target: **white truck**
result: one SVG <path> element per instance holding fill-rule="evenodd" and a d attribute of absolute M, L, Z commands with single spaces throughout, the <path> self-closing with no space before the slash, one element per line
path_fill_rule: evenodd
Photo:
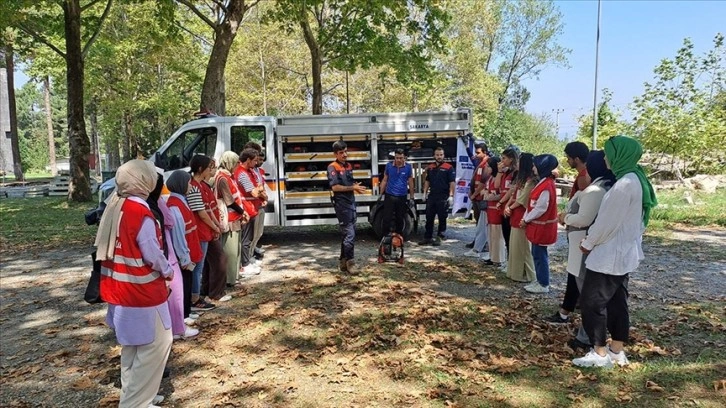
<path fill-rule="evenodd" d="M 367 187 L 366 192 L 356 196 L 358 220 L 370 222 L 379 236 L 382 230 L 382 216 L 379 186 L 387 162 L 391 160 L 394 149 L 403 148 L 408 154 L 408 162 L 414 165 L 416 193 L 416 204 L 407 216 L 405 235 L 409 235 L 417 227 L 419 216 L 424 211 L 423 194 L 423 169 L 433 161 L 433 149 L 442 145 L 447 160 L 453 163 L 457 160 L 457 139 L 472 132 L 472 115 L 469 109 L 462 108 L 452 112 L 380 113 L 339 115 L 268 117 L 210 117 L 194 120 L 184 124 L 158 150 L 151 159 L 156 165 L 168 172 L 177 169 L 189 170 L 188 163 L 194 154 L 204 154 L 218 159 L 224 151 L 230 150 L 239 153 L 250 140 L 259 143 L 265 152 L 264 168 L 266 175 L 269 200 L 265 215 L 265 226 L 293 226 L 337 224 L 327 179 L 327 167 L 334 159 L 332 144 L 339 139 L 348 144 L 348 160 L 352 165 L 354 178 Z"/>

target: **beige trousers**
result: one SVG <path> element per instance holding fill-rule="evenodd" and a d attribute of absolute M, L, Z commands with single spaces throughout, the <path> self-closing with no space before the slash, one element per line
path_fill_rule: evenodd
<path fill-rule="evenodd" d="M 158 392 L 166 362 L 170 352 L 172 343 L 172 334 L 171 329 L 165 329 L 160 317 L 157 312 L 155 327 L 155 338 L 152 343 L 140 346 L 123 346 L 121 354 L 121 379 L 122 387 L 119 408 L 145 408 L 149 406 Z"/>

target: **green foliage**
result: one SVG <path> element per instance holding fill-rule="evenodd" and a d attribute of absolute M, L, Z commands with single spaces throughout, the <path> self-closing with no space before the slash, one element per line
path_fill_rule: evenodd
<path fill-rule="evenodd" d="M 695 204 L 691 205 L 685 203 L 684 196 L 687 190 L 684 189 L 658 191 L 658 197 L 659 205 L 652 211 L 651 220 L 657 220 L 656 225 L 667 228 L 675 224 L 682 224 L 694 226 L 700 226 L 715 225 L 726 227 L 726 214 L 723 210 L 726 206 L 726 190 L 722 189 L 717 189 L 715 193 L 707 193 L 696 190 L 688 190 L 688 192 L 692 197 Z"/>
<path fill-rule="evenodd" d="M 513 144 L 519 147 L 521 151 L 536 154 L 542 154 L 546 153 L 553 154 L 559 157 L 563 154 L 565 143 L 556 136 L 553 123 L 546 117 L 537 117 L 522 111 L 511 108 L 504 108 L 498 116 L 494 114 L 489 114 L 489 120 L 475 125 L 477 131 L 476 135 L 488 141 L 490 149 L 496 153 L 501 153 L 508 145 Z"/>
<path fill-rule="evenodd" d="M 653 151 L 667 154 L 674 163 L 680 160 L 680 171 L 689 174 L 695 172 L 714 171 L 714 167 L 706 164 L 721 162 L 726 156 L 726 148 L 722 142 L 726 133 L 725 111 L 723 104 L 719 102 L 718 95 L 726 90 L 726 48 L 723 34 L 717 34 L 714 40 L 713 48 L 703 56 L 694 55 L 694 44 L 687 38 L 673 59 L 664 59 L 654 70 L 654 82 L 645 84 L 645 93 L 634 100 L 635 125 L 645 147 Z"/>
<path fill-rule="evenodd" d="M 622 113 L 611 108 L 611 104 L 613 93 L 606 87 L 603 91 L 602 100 L 598 106 L 597 135 L 598 133 L 597 144 L 597 149 L 602 151 L 605 141 L 611 137 L 622 134 L 633 135 L 633 125 L 622 119 Z M 586 144 L 592 148 L 593 126 L 592 114 L 580 116 L 578 120 L 579 126 L 576 139 Z"/>

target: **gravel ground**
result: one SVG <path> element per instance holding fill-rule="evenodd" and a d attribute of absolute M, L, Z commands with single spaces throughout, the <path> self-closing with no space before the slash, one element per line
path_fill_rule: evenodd
<path fill-rule="evenodd" d="M 112 405 L 117 393 L 119 348 L 112 333 L 103 323 L 105 305 L 87 305 L 82 298 L 90 268 L 90 247 L 75 247 L 17 254 L 1 254 L 0 273 L 0 407 L 15 407 Z M 675 230 L 668 238 L 648 238 L 644 246 L 646 259 L 631 280 L 631 294 L 637 307 L 652 302 L 726 300 L 726 229 L 686 229 Z M 266 253 L 264 273 L 245 282 L 250 291 L 256 286 L 293 278 L 332 273 L 338 265 L 339 237 L 334 227 L 310 227 L 290 229 L 269 229 L 264 239 Z M 432 260 L 455 263 L 470 262 L 463 259 L 464 245 L 473 239 L 474 229 L 471 223 L 459 221 L 452 223 L 441 248 L 407 245 L 407 263 L 423 264 Z M 424 289 L 472 299 L 527 296 L 517 283 L 486 285 L 469 285 L 454 281 L 422 280 L 421 284 Z M 566 254 L 564 234 L 560 234 L 560 240 L 551 252 L 553 290 L 545 297 L 552 298 L 553 310 L 563 294 L 566 279 L 564 264 Z M 378 243 L 367 228 L 360 228 L 356 248 L 359 265 L 364 268 L 377 268 L 376 253 Z M 175 390 L 174 376 L 161 384 L 167 396 Z M 176 406 L 200 406 L 198 402 Z"/>

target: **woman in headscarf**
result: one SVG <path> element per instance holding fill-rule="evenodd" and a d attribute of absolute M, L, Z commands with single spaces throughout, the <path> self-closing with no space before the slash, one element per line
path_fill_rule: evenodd
<path fill-rule="evenodd" d="M 638 162 L 642 154 L 642 146 L 634 139 L 624 136 L 616 136 L 606 141 L 604 146 L 606 162 L 617 180 L 603 198 L 595 221 L 588 230 L 586 238 L 580 244 L 581 251 L 588 255 L 585 263 L 587 270 L 580 301 L 583 326 L 594 347 L 583 357 L 574 359 L 573 364 L 584 367 L 592 366 L 605 367 L 629 364 L 623 348 L 629 336 L 629 314 L 627 302 L 629 274 L 635 270 L 643 258 L 641 243 L 644 229 L 648 223 L 651 210 L 657 203 L 654 191 Z M 608 330 L 612 339 L 610 346 L 606 345 Z"/>
<path fill-rule="evenodd" d="M 484 264 L 500 267 L 506 260 L 506 249 L 502 229 L 503 212 L 495 206 L 501 198 L 499 187 L 503 174 L 499 173 L 498 169 L 500 162 L 500 158 L 496 157 L 490 157 L 487 162 L 487 166 L 484 172 L 486 176 L 486 184 L 485 188 L 482 192 L 482 198 L 486 205 L 486 209 L 488 234 L 489 259 L 484 259 Z"/>
<path fill-rule="evenodd" d="M 227 258 L 226 271 L 226 283 L 228 287 L 233 287 L 236 283 L 238 278 L 240 266 L 242 243 L 241 244 L 240 232 L 243 222 L 246 223 L 245 217 L 245 213 L 242 207 L 242 200 L 237 183 L 233 178 L 232 174 L 239 163 L 239 155 L 232 151 L 227 151 L 222 154 L 218 171 L 215 180 L 215 187 L 217 199 L 220 200 L 219 205 L 224 205 L 227 209 L 227 217 L 228 223 L 227 230 L 222 233 L 220 240 Z"/>
<path fill-rule="evenodd" d="M 121 356 L 121 382 L 122 386 L 119 407 L 126 408 L 146 407 L 163 399 L 156 395 L 172 343 L 171 321 L 167 300 L 168 294 L 167 281 L 173 278 L 173 272 L 163 252 L 161 231 L 146 201 L 149 194 L 156 186 L 158 175 L 152 162 L 140 160 L 131 160 L 120 167 L 116 174 L 116 190 L 110 198 L 101 220 L 95 243 L 97 247 L 97 259 L 102 261 L 100 291 L 102 299 L 108 303 L 107 324 L 115 330 L 117 340 L 122 347 Z"/>
<path fill-rule="evenodd" d="M 511 190 L 511 197 L 503 208 L 503 216 L 508 218 L 511 225 L 510 240 L 506 273 L 507 277 L 518 282 L 530 282 L 535 279 L 534 264 L 531 251 L 531 246 L 526 236 L 524 229 L 520 227 L 520 222 L 526 210 L 526 206 L 529 201 L 530 194 L 536 183 L 536 178 L 533 171 L 533 154 L 523 152 L 519 158 L 519 166 Z M 506 179 L 502 176 L 501 184 Z M 499 166 L 501 171 L 504 166 Z M 500 189 L 504 195 L 504 190 Z"/>
<path fill-rule="evenodd" d="M 183 315 L 185 324 L 192 324 L 200 316 L 195 313 L 191 313 L 193 277 L 193 271 L 196 265 L 203 261 L 203 256 L 197 231 L 198 227 L 194 216 L 187 203 L 186 196 L 190 187 L 191 175 L 183 170 L 176 170 L 167 178 L 166 185 L 170 193 L 166 203 L 174 223 L 172 230 L 172 244 L 181 266 L 183 289 Z"/>
<path fill-rule="evenodd" d="M 521 155 L 518 147 L 511 145 L 501 153 L 501 161 L 502 165 L 501 170 L 502 174 L 500 184 L 500 192 L 502 197 L 497 204 L 502 212 L 513 195 L 514 191 L 509 188 L 513 186 L 517 171 L 520 167 L 518 163 Z M 508 215 L 504 214 L 501 225 L 507 251 L 508 253 L 510 249 L 510 240 L 511 228 L 514 227 Z"/>
<path fill-rule="evenodd" d="M 526 291 L 533 293 L 549 293 L 549 283 L 550 273 L 547 246 L 555 243 L 557 239 L 557 200 L 553 171 L 558 167 L 558 161 L 556 157 L 550 154 L 544 154 L 534 157 L 534 172 L 539 177 L 539 181 L 532 190 L 526 211 L 520 225 L 525 231 L 527 238 L 532 244 L 532 253 L 535 267 L 536 281 L 525 287 Z"/>
<path fill-rule="evenodd" d="M 585 279 L 585 257 L 579 247 L 581 241 L 585 238 L 588 228 L 594 221 L 605 193 L 607 192 L 615 181 L 615 175 L 606 167 L 604 150 L 592 150 L 587 157 L 585 164 L 588 178 L 593 181 L 587 187 L 577 192 L 568 203 L 564 212 L 560 213 L 558 217 L 561 224 L 565 225 L 567 233 L 569 248 L 567 264 L 568 277 L 565 298 L 559 311 L 548 320 L 552 322 L 568 322 L 570 313 L 574 310 Z M 581 325 L 576 337 L 567 344 L 574 350 L 580 348 L 588 350 L 591 346 L 591 342 Z"/>

